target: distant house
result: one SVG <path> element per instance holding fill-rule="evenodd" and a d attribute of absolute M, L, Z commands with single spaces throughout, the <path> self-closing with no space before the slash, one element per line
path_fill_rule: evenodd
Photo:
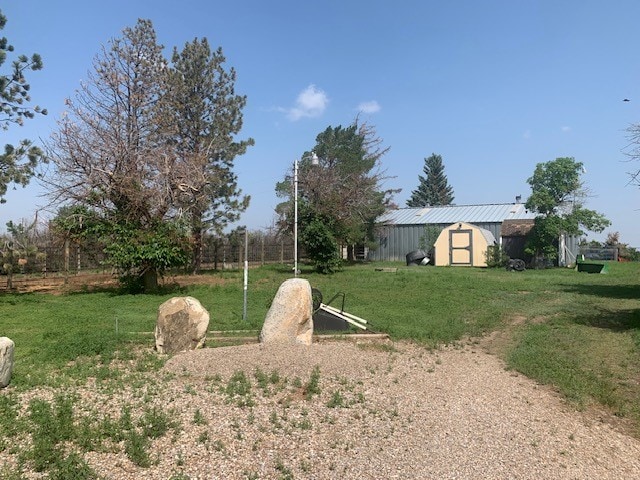
<path fill-rule="evenodd" d="M 434 227 L 440 231 L 457 222 L 464 222 L 490 232 L 511 258 L 524 258 L 524 247 L 527 235 L 533 226 L 536 214 L 526 209 L 525 205 L 518 202 L 507 204 L 467 205 L 454 205 L 418 208 L 405 208 L 388 211 L 378 219 L 380 226 L 377 237 L 377 249 L 369 250 L 367 259 L 379 261 L 404 261 L 407 253 L 421 248 L 426 227 Z M 577 242 L 567 241 L 568 248 L 574 256 L 577 252 Z"/>

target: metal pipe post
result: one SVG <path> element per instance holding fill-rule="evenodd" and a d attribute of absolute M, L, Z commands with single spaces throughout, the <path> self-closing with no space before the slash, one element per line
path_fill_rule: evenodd
<path fill-rule="evenodd" d="M 295 159 L 294 162 L 294 277 L 297 277 L 298 273 L 298 159 Z"/>

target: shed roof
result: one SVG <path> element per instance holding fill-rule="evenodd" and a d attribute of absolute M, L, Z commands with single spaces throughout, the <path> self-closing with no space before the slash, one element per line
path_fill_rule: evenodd
<path fill-rule="evenodd" d="M 526 236 L 532 229 L 535 223 L 533 219 L 508 219 L 503 222 L 501 231 L 503 237 L 512 236 Z"/>
<path fill-rule="evenodd" d="M 379 222 L 386 225 L 437 224 L 449 224 L 457 222 L 478 223 L 500 223 L 508 219 L 534 219 L 536 214 L 526 209 L 523 203 L 511 203 L 509 204 L 463 205 L 453 205 L 416 208 L 404 208 L 388 211 L 379 218 Z"/>

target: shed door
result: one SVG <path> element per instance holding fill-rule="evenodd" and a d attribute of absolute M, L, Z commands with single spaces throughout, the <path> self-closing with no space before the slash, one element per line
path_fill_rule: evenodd
<path fill-rule="evenodd" d="M 473 261 L 472 234 L 472 230 L 449 230 L 450 260 L 450 265 L 458 265 L 473 266 Z"/>

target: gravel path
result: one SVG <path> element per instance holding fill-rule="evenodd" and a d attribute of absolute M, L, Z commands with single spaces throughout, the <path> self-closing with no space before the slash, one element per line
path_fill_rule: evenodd
<path fill-rule="evenodd" d="M 251 345 L 200 350 L 173 356 L 149 386 L 155 393 L 149 401 L 174 412 L 183 428 L 154 441 L 152 451 L 157 463 L 145 469 L 136 466 L 122 453 L 90 453 L 84 457 L 107 479 L 223 479 L 611 479 L 640 479 L 640 442 L 587 415 L 574 411 L 549 389 L 505 369 L 498 358 L 469 346 L 428 351 L 412 344 L 356 345 L 349 342 L 326 342 L 307 347 L 280 348 Z M 93 404 L 113 408 L 136 392 L 125 391 L 103 398 L 99 392 L 87 392 Z"/>

